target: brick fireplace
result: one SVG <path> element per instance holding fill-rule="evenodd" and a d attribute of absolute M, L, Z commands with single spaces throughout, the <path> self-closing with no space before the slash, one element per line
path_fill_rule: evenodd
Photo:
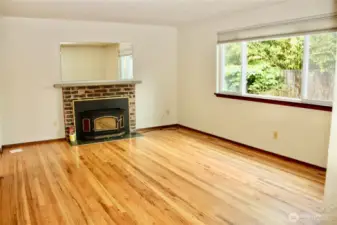
<path fill-rule="evenodd" d="M 114 116 L 108 117 L 112 119 L 111 120 L 105 118 L 106 119 L 100 119 L 98 124 L 101 129 L 108 124 L 116 124 L 118 125 L 113 125 L 119 128 L 123 127 L 126 120 L 128 124 L 127 132 L 132 133 L 136 131 L 135 101 L 135 84 L 109 84 L 97 85 L 87 84 L 89 85 L 82 84 L 78 86 L 72 84 L 72 86 L 65 86 L 61 84 L 59 86 L 55 85 L 53 86 L 57 87 L 61 87 L 63 95 L 63 104 L 64 118 L 66 139 L 69 137 L 69 127 L 76 127 L 76 129 L 79 129 L 78 122 L 75 121 L 79 114 L 75 110 L 75 104 L 82 102 L 87 102 L 94 101 L 101 104 L 100 108 L 105 112 L 110 109 L 114 112 L 125 112 L 128 118 L 124 118 L 124 115 L 121 114 L 116 121 L 118 121 L 118 124 L 111 118 L 118 118 Z M 118 106 L 113 109 L 108 104 L 109 100 L 113 100 L 116 99 L 127 99 L 127 106 L 122 109 Z M 90 115 L 95 111 L 91 110 Z M 90 126 L 89 121 L 87 126 L 91 127 Z M 102 122 L 106 122 L 105 126 Z"/>

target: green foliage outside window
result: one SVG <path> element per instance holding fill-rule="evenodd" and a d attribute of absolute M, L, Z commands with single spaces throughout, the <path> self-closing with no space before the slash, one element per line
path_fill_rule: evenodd
<path fill-rule="evenodd" d="M 303 63 L 304 41 L 304 36 L 271 40 L 247 42 L 247 59 L 248 63 L 246 76 L 247 88 L 247 93 L 254 94 L 265 94 L 277 96 L 294 97 L 299 97 L 301 85 L 301 74 Z M 337 37 L 336 33 L 325 33 L 327 34 L 310 35 L 310 71 L 314 71 L 310 76 L 319 75 L 325 73 L 330 76 L 334 76 L 336 57 L 336 43 Z M 241 43 L 234 43 L 232 44 L 226 44 L 225 51 L 225 90 L 230 91 L 239 91 L 241 76 Z M 289 73 L 293 79 L 289 81 Z"/>
<path fill-rule="evenodd" d="M 337 38 L 337 33 L 326 33 L 328 34 L 320 35 L 312 35 L 310 38 L 310 51 L 311 49 L 310 58 L 310 69 L 312 70 L 316 70 L 323 73 L 326 72 L 333 74 L 335 73 L 336 54 Z"/>

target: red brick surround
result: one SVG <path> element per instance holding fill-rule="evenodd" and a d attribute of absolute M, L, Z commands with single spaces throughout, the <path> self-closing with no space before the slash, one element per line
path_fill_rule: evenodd
<path fill-rule="evenodd" d="M 65 125 L 65 129 L 66 139 L 69 135 L 69 127 L 74 126 L 74 114 L 73 103 L 75 100 L 94 99 L 115 98 L 119 98 L 124 97 L 129 98 L 129 112 L 130 132 L 135 132 L 136 130 L 135 102 L 135 84 L 115 84 L 117 85 L 90 86 L 68 87 L 62 87 L 63 97 L 64 121 Z"/>

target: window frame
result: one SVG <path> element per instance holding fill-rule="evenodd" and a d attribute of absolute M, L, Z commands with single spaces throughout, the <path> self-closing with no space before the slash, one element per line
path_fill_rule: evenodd
<path fill-rule="evenodd" d="M 242 100 L 267 103 L 274 104 L 285 105 L 303 108 L 309 108 L 327 111 L 332 111 L 332 105 L 333 101 L 315 100 L 309 99 L 307 98 L 309 69 L 310 55 L 310 34 L 298 35 L 290 35 L 286 37 L 297 36 L 303 36 L 304 38 L 303 45 L 304 43 L 303 52 L 303 62 L 301 80 L 301 93 L 300 98 L 292 98 L 279 96 L 251 94 L 247 93 L 247 84 L 246 75 L 248 66 L 247 57 L 248 50 L 247 45 L 248 41 L 239 41 L 241 44 L 241 66 L 242 66 L 239 92 L 224 91 L 225 61 L 225 45 L 229 43 L 234 43 L 236 42 L 220 43 L 217 44 L 217 86 L 215 95 L 219 97 Z M 283 36 L 281 37 L 275 37 L 260 39 L 257 41 L 268 40 L 272 40 L 282 38 L 286 38 Z M 337 65 L 335 71 L 335 76 L 337 71 Z M 325 33 L 324 31 L 319 33 Z"/>

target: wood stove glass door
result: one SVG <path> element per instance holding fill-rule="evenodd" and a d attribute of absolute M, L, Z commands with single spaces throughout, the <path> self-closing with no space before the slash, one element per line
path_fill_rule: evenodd
<path fill-rule="evenodd" d="M 118 126 L 118 118 L 110 116 L 106 117 L 101 117 L 94 120 L 94 129 L 96 132 L 99 131 L 104 131 L 115 130 L 119 129 Z"/>

